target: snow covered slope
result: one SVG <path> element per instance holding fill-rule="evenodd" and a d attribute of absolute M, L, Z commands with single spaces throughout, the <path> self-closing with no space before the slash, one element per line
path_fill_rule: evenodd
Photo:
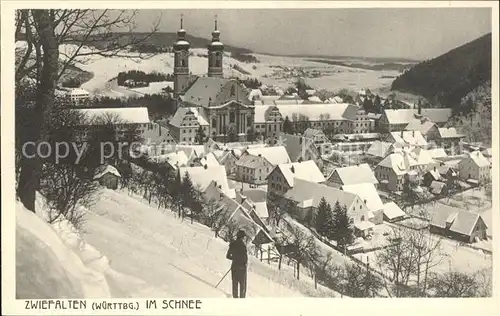
<path fill-rule="evenodd" d="M 130 196 L 126 193 L 104 189 L 98 204 L 90 210 L 85 228 L 85 240 L 109 258 L 111 268 L 126 275 L 141 279 L 151 287 L 147 297 L 161 297 L 168 293 L 172 296 L 183 297 L 229 297 L 231 285 L 229 274 L 216 290 L 214 286 L 230 267 L 230 262 L 224 257 L 228 246 L 223 240 L 214 238 L 212 231 L 206 227 L 197 223 L 191 224 L 187 221 L 182 222 L 170 211 L 163 212 L 154 207 L 150 207 L 137 197 Z M 300 282 L 294 279 L 292 270 L 286 266 L 280 271 L 276 267 L 260 261 L 249 255 L 248 297 L 267 297 L 334 296 L 333 292 L 320 286 L 316 291 L 311 279 L 304 275 Z M 127 288 L 122 288 L 123 294 L 130 297 L 135 297 L 134 293 L 129 293 Z"/>

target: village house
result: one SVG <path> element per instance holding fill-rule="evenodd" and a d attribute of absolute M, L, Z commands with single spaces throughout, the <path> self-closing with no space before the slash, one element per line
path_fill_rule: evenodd
<path fill-rule="evenodd" d="M 466 137 L 465 135 L 458 133 L 457 129 L 452 127 L 447 128 L 439 128 L 435 138 L 435 142 L 437 146 L 444 148 L 447 153 L 454 155 L 461 154 L 460 142 Z"/>
<path fill-rule="evenodd" d="M 234 197 L 229 197 L 216 181 L 211 181 L 207 186 L 203 192 L 203 196 L 205 203 L 213 208 L 212 213 L 218 213 L 220 226 L 216 233 L 227 241 L 234 240 L 236 231 L 244 230 L 248 238 L 256 245 L 271 244 L 273 240 L 261 219 L 255 213 L 255 209 L 246 207 L 236 201 L 236 192 Z"/>
<path fill-rule="evenodd" d="M 356 114 L 359 109 L 357 106 L 345 103 L 339 104 L 315 103 L 299 101 L 290 102 L 288 99 L 281 102 L 275 100 L 273 105 L 261 105 L 255 106 L 255 132 L 261 135 L 265 138 L 278 134 L 283 131 L 282 126 L 285 119 L 288 118 L 288 120 L 296 130 L 304 130 L 311 128 L 324 130 L 328 128 L 337 133 L 352 133 L 355 126 L 356 118 Z"/>
<path fill-rule="evenodd" d="M 459 172 L 459 177 L 469 182 L 476 184 L 482 184 L 491 181 L 491 166 L 488 160 L 484 157 L 482 153 L 478 151 L 474 151 L 476 152 L 467 153 L 466 157 L 459 162 L 457 167 Z"/>
<path fill-rule="evenodd" d="M 259 189 L 249 189 L 247 190 L 241 190 L 236 192 L 236 201 L 245 207 L 246 209 L 253 210 L 259 219 L 261 219 L 264 224 L 265 228 L 269 222 L 269 212 L 267 206 L 267 198 L 266 200 L 267 193 L 265 190 Z"/>
<path fill-rule="evenodd" d="M 337 134 L 332 136 L 333 149 L 338 151 L 345 152 L 350 152 L 363 153 L 369 149 L 373 144 L 381 139 L 380 134 L 378 133 L 359 133 L 357 134 Z"/>
<path fill-rule="evenodd" d="M 445 182 L 439 181 L 432 181 L 432 182 L 429 186 L 429 190 L 432 194 L 440 196 L 446 196 L 448 193 L 448 187 Z"/>
<path fill-rule="evenodd" d="M 473 212 L 463 210 L 438 203 L 439 205 L 434 211 L 430 224 L 430 232 L 433 233 L 438 234 L 460 241 L 468 243 L 472 243 L 476 241 L 487 239 L 487 227 L 481 215 Z"/>
<path fill-rule="evenodd" d="M 261 156 L 265 158 L 274 166 L 281 164 L 288 163 L 292 162 L 284 146 L 274 146 L 270 147 L 249 147 L 245 149 L 240 158 L 246 155 Z"/>
<path fill-rule="evenodd" d="M 409 123 L 416 119 L 420 119 L 426 117 L 433 122 L 439 127 L 443 127 L 451 117 L 452 113 L 450 108 L 429 108 L 427 109 L 421 109 L 419 114 L 419 109 L 385 109 L 378 122 L 380 132 L 389 132 L 405 130 Z"/>
<path fill-rule="evenodd" d="M 491 165 L 492 163 L 493 152 L 492 148 L 486 148 L 481 151 L 481 152 L 486 159 L 490 162 Z"/>
<path fill-rule="evenodd" d="M 401 209 L 396 203 L 391 201 L 383 205 L 383 216 L 385 221 L 393 223 L 394 222 L 402 220 L 406 217 L 406 213 L 403 211 Z"/>
<path fill-rule="evenodd" d="M 97 168 L 96 168 L 93 179 L 94 180 L 98 181 L 102 186 L 104 186 L 109 189 L 116 190 L 118 187 L 119 181 L 121 177 L 121 176 L 117 169 L 114 167 L 110 165 L 103 165 Z"/>
<path fill-rule="evenodd" d="M 378 186 L 379 182 L 376 177 L 369 165 L 365 163 L 351 166 L 336 168 L 328 178 L 326 183 L 331 186 L 339 188 L 346 185 L 351 185 L 355 184 L 368 183 Z"/>
<path fill-rule="evenodd" d="M 70 105 L 75 106 L 81 106 L 87 104 L 87 100 L 88 102 L 90 98 L 90 93 L 87 91 L 81 88 L 64 88 L 64 95 L 63 93 L 64 98 Z"/>
<path fill-rule="evenodd" d="M 426 117 L 424 117 L 420 119 L 415 118 L 415 119 L 409 122 L 405 129 L 407 131 L 416 131 L 420 132 L 424 139 L 428 142 L 432 141 L 436 138 L 438 131 L 438 125 L 431 121 Z"/>
<path fill-rule="evenodd" d="M 326 180 L 322 173 L 313 160 L 305 161 L 279 165 L 274 168 L 267 178 L 268 188 L 268 193 L 273 193 L 282 196 L 289 190 L 294 187 L 294 178 L 316 183 L 324 183 Z"/>
<path fill-rule="evenodd" d="M 71 109 L 84 118 L 77 124 L 83 127 L 94 126 L 104 126 L 107 124 L 112 124 L 118 136 L 123 134 L 131 130 L 136 130 L 140 135 L 144 132 L 151 128 L 151 122 L 149 116 L 147 107 L 127 107 L 123 108 L 85 108 Z M 75 126 L 76 130 L 80 137 L 84 139 L 88 136 L 86 129 L 79 131 L 78 128 L 80 126 Z"/>
<path fill-rule="evenodd" d="M 170 131 L 175 140 L 180 144 L 194 144 L 200 141 L 197 140 L 198 130 L 201 127 L 203 130 L 206 138 L 209 134 L 209 128 L 208 123 L 199 113 L 197 108 L 192 108 L 185 107 L 177 109 L 175 114 L 169 122 Z"/>
<path fill-rule="evenodd" d="M 236 174 L 236 162 L 238 159 L 235 154 L 233 150 L 216 150 L 211 153 L 215 156 L 215 157 L 220 165 L 221 165 L 225 166 L 227 175 L 231 175 Z"/>
<path fill-rule="evenodd" d="M 189 165 L 189 159 L 185 152 L 181 150 L 176 151 L 165 154 L 154 156 L 150 156 L 148 160 L 155 163 L 160 164 L 164 164 L 171 170 L 177 170 L 181 167 L 185 167 Z"/>
<path fill-rule="evenodd" d="M 344 191 L 352 193 L 358 195 L 371 212 L 367 214 L 369 219 L 373 224 L 382 224 L 383 220 L 383 210 L 384 206 L 375 186 L 371 183 L 357 183 L 359 184 L 344 185 L 340 188 Z"/>
<path fill-rule="evenodd" d="M 444 149 L 442 148 L 430 148 L 432 149 L 428 149 L 427 151 L 431 157 L 431 158 L 435 160 L 439 160 L 444 159 L 448 157 L 448 155 Z"/>
<path fill-rule="evenodd" d="M 188 173 L 193 184 L 195 188 L 196 188 L 202 192 L 204 192 L 210 183 L 214 182 L 220 190 L 231 198 L 235 198 L 236 194 L 234 189 L 230 189 L 226 173 L 224 166 L 196 166 L 194 167 L 180 167 L 178 170 L 180 179 L 181 178 L 182 180 L 186 173 Z"/>
<path fill-rule="evenodd" d="M 358 225 L 363 222 L 371 222 L 374 217 L 373 213 L 358 195 L 322 184 L 299 179 L 294 179 L 294 187 L 285 193 L 284 198 L 294 203 L 295 207 L 290 210 L 290 215 L 295 217 L 298 220 L 308 225 L 312 225 L 315 217 L 320 200 L 324 198 L 333 208 L 337 200 L 341 206 L 347 207 L 347 213 L 350 219 L 350 223 L 354 225 Z M 373 227 L 372 225 L 364 225 L 367 230 Z"/>
<path fill-rule="evenodd" d="M 426 148 L 428 147 L 428 143 L 422 135 L 420 131 L 416 131 L 405 131 L 391 132 L 388 136 L 386 140 L 391 143 L 396 143 L 405 147 L 415 147 Z"/>
<path fill-rule="evenodd" d="M 353 123 L 351 132 L 349 133 L 353 134 L 372 133 L 375 129 L 375 121 L 369 113 L 366 113 L 365 109 L 360 108 L 356 113 L 356 121 Z"/>
<path fill-rule="evenodd" d="M 365 152 L 367 162 L 373 165 L 377 164 L 394 151 L 395 148 L 401 148 L 402 146 L 398 144 L 384 141 L 375 141 Z"/>
<path fill-rule="evenodd" d="M 236 179 L 241 182 L 257 184 L 264 184 L 268 175 L 272 170 L 274 166 L 261 154 L 255 155 L 248 153 L 243 155 L 237 160 L 235 164 L 236 168 Z"/>
<path fill-rule="evenodd" d="M 323 131 L 319 129 L 308 128 L 303 134 L 304 137 L 308 139 L 312 139 L 316 148 L 317 148 L 320 155 L 325 156 L 330 156 L 332 153 L 332 145 L 331 141 L 327 138 Z"/>
<path fill-rule="evenodd" d="M 423 180 L 422 182 L 423 186 L 428 187 L 430 186 L 432 182 L 437 181 L 441 181 L 442 179 L 441 175 L 437 167 L 434 167 L 434 168 L 426 172 L 423 176 Z"/>
<path fill-rule="evenodd" d="M 289 163 L 294 162 L 313 160 L 320 169 L 323 167 L 323 162 L 320 154 L 313 140 L 300 135 L 295 135 L 282 133 L 279 136 L 265 141 L 271 144 L 282 144 L 284 147 L 290 159 Z"/>
<path fill-rule="evenodd" d="M 397 151 L 390 154 L 386 157 L 376 166 L 374 171 L 376 177 L 380 183 L 381 187 L 385 188 L 390 191 L 401 191 L 405 180 L 405 176 L 408 172 L 412 170 L 416 170 L 417 163 L 411 156 L 406 153 L 402 151 Z"/>

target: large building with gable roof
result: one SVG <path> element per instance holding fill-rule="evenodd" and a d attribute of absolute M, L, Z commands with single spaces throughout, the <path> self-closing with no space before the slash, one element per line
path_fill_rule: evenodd
<path fill-rule="evenodd" d="M 190 44 L 186 38 L 186 32 L 183 28 L 183 23 L 181 17 L 181 28 L 177 33 L 178 37 L 174 46 L 174 97 L 176 101 L 177 111 L 170 123 L 173 135 L 179 143 L 192 143 L 197 142 L 196 132 L 201 126 L 206 137 L 221 141 L 246 140 L 248 132 L 253 130 L 255 112 L 253 102 L 248 98 L 249 91 L 236 80 L 224 78 L 223 67 L 224 46 L 220 39 L 220 32 L 217 27 L 217 19 L 215 23 L 215 28 L 212 34 L 212 41 L 208 47 L 208 64 L 206 76 L 194 76 L 190 74 L 189 67 Z"/>

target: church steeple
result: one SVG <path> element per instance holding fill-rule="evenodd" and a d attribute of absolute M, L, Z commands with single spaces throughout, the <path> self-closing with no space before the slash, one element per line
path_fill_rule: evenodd
<path fill-rule="evenodd" d="M 208 77 L 223 77 L 223 58 L 224 46 L 220 39 L 220 32 L 218 29 L 217 20 L 217 16 L 215 16 L 214 30 L 212 33 L 212 41 L 208 47 Z"/>
<path fill-rule="evenodd" d="M 177 33 L 177 41 L 173 44 L 174 52 L 174 97 L 177 98 L 182 91 L 187 86 L 189 79 L 189 55 L 190 43 L 186 39 L 186 32 L 183 27 L 183 15 L 181 14 L 180 24 L 180 28 Z"/>

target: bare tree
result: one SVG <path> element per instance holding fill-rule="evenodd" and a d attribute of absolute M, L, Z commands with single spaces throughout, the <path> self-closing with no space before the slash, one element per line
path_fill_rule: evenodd
<path fill-rule="evenodd" d="M 90 179 L 80 178 L 76 165 L 66 164 L 47 164 L 42 167 L 42 179 L 40 189 L 41 192 L 47 200 L 48 207 L 50 212 L 48 220 L 52 223 L 62 218 L 66 219 L 74 225 L 76 229 L 81 229 L 83 225 L 85 212 L 83 208 L 87 208 L 93 205 L 96 200 L 99 188 L 97 184 Z"/>
<path fill-rule="evenodd" d="M 116 33 L 112 30 L 127 27 L 133 28 L 133 20 L 136 11 L 92 10 L 36 10 L 25 9 L 16 11 L 15 40 L 23 39 L 26 44 L 24 48 L 16 49 L 16 63 L 15 72 L 16 88 L 22 82 L 30 78 L 34 82 L 35 90 L 29 101 L 33 112 L 24 132 L 23 143 L 30 141 L 38 144 L 44 140 L 50 125 L 49 117 L 54 103 L 54 94 L 57 82 L 66 71 L 70 67 L 76 62 L 85 62 L 85 58 L 93 55 L 108 56 L 118 56 L 123 49 L 145 39 L 132 36 L 132 32 L 128 33 L 125 42 L 118 41 L 123 37 L 124 33 Z M 19 162 L 20 172 L 17 193 L 24 206 L 31 211 L 35 211 L 35 191 L 40 187 L 41 161 L 37 154 L 29 151 L 26 155 L 22 155 Z M 64 51 L 60 53 L 60 44 L 72 43 L 76 48 L 69 52 Z M 96 46 L 104 41 L 108 44 L 96 49 Z M 155 26 L 149 34 L 155 33 Z M 133 58 L 133 56 L 126 54 L 127 57 Z M 30 104 L 25 105 L 30 109 Z"/>
<path fill-rule="evenodd" d="M 293 225 L 289 225 L 288 230 L 290 235 L 287 239 L 287 245 L 291 250 L 289 256 L 295 260 L 297 264 L 297 279 L 300 280 L 300 265 L 309 260 L 311 254 L 313 253 L 316 246 L 314 236 L 309 232 L 299 227 Z"/>
<path fill-rule="evenodd" d="M 432 292 L 434 297 L 474 297 L 479 296 L 479 285 L 474 275 L 472 274 L 461 272 L 451 271 L 443 274 L 433 273 L 429 281 L 429 287 Z"/>

